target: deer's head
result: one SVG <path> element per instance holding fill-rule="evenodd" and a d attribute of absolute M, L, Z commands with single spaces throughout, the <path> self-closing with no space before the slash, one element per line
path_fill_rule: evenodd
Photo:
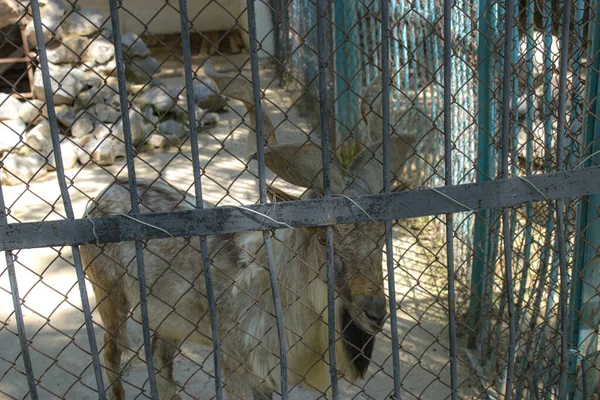
<path fill-rule="evenodd" d="M 383 290 L 382 248 L 384 243 L 384 224 L 380 222 L 334 225 L 334 260 L 336 289 L 344 300 L 344 310 L 352 321 L 370 335 L 380 331 L 387 315 L 386 299 Z M 347 168 L 342 168 L 334 152 L 330 150 L 331 193 L 349 196 L 380 193 L 384 190 L 381 103 L 381 86 L 377 79 L 363 94 L 361 110 L 371 140 L 353 160 Z M 324 190 L 322 173 L 323 169 L 321 148 L 318 144 L 311 142 L 288 144 L 277 144 L 274 126 L 267 113 L 263 109 L 262 120 L 266 144 L 265 153 L 265 165 L 287 183 L 311 189 L 311 195 L 323 195 Z M 242 101 L 248 112 L 250 131 L 246 143 L 245 157 L 252 158 L 256 150 L 255 121 L 252 83 L 240 74 L 218 73 L 208 61 L 205 65 L 205 73 L 212 79 L 223 95 Z M 415 136 L 408 134 L 391 134 L 390 139 L 390 158 L 391 176 L 401 181 L 403 170 L 407 160 L 414 152 Z M 305 228 L 309 235 L 309 246 L 322 246 L 318 251 L 325 255 L 326 237 L 326 227 Z M 325 265 L 314 268 L 325 270 Z M 354 206 L 349 202 L 349 208 Z"/>

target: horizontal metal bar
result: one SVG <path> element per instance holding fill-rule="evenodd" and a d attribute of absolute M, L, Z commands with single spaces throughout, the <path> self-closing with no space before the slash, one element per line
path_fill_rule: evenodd
<path fill-rule="evenodd" d="M 25 98 L 30 99 L 28 98 L 33 98 L 33 92 L 28 92 L 22 93 L 16 92 L 12 92 L 11 95 L 14 98 L 20 99 Z"/>
<path fill-rule="evenodd" d="M 367 222 L 371 217 L 377 220 L 391 220 L 486 209 L 516 206 L 524 203 L 583 196 L 600 193 L 600 166 L 577 170 L 565 171 L 529 176 L 527 180 L 516 178 L 453 186 L 374 195 L 356 196 L 352 198 L 368 215 L 346 198 L 341 197 L 277 203 L 276 207 L 269 205 L 252 205 L 247 208 L 269 216 L 273 221 L 237 207 L 222 207 L 166 213 L 134 214 L 137 221 L 121 216 L 109 216 L 93 220 L 95 225 L 95 236 L 91 221 L 84 219 L 9 224 L 0 227 L 0 250 L 7 250 L 84 244 L 89 243 L 105 243 L 169 237 L 162 229 L 176 237 L 210 235 L 246 231 L 284 228 L 283 222 L 294 227 L 321 226 L 345 223 Z"/>
<path fill-rule="evenodd" d="M 7 63 L 11 64 L 18 63 L 24 63 L 31 62 L 31 59 L 27 57 L 17 57 L 15 58 L 0 58 L 0 64 L 4 64 Z"/>

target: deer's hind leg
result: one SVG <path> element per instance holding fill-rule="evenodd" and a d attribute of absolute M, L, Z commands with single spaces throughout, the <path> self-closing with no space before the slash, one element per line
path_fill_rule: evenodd
<path fill-rule="evenodd" d="M 178 351 L 179 344 L 177 341 L 154 334 L 152 341 L 152 350 L 154 365 L 156 372 L 156 378 L 159 394 L 161 400 L 179 400 L 180 396 L 176 394 L 176 387 L 173 375 L 174 359 Z"/>
<path fill-rule="evenodd" d="M 122 348 L 127 346 L 127 319 L 129 315 L 130 305 L 120 285 L 113 286 L 108 294 L 97 286 L 93 285 L 94 290 L 98 303 L 97 308 L 100 314 L 105 330 L 103 355 L 107 380 L 105 384 L 109 392 L 109 397 L 114 400 L 125 400 L 125 392 L 121 380 L 122 373 L 121 364 Z"/>

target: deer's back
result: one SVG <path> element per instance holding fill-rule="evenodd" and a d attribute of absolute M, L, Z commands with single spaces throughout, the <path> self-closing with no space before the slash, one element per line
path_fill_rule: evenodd
<path fill-rule="evenodd" d="M 150 239 L 144 247 L 143 254 L 147 286 L 149 315 L 151 327 L 168 336 L 184 338 L 199 326 L 199 333 L 208 337 L 210 332 L 207 309 L 202 259 L 198 238 L 186 238 Z M 87 245 L 81 246 L 82 259 L 86 268 L 86 273 L 95 286 L 96 297 L 108 294 L 121 303 L 127 304 L 135 311 L 139 310 L 138 267 L 136 257 L 135 242 L 121 242 L 102 245 Z M 188 197 L 165 185 L 142 179 L 137 182 L 141 213 L 179 211 L 193 209 L 193 198 Z M 106 188 L 88 209 L 88 213 L 91 218 L 96 218 L 117 213 L 126 214 L 130 212 L 130 194 L 127 182 L 119 181 Z M 231 248 L 229 235 L 210 237 L 209 246 L 220 259 L 235 258 L 235 249 Z M 220 286 L 217 281 L 215 292 L 220 292 Z"/>

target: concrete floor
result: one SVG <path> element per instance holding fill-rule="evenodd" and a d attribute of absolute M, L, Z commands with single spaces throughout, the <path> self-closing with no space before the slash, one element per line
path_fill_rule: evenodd
<path fill-rule="evenodd" d="M 20 296 L 24 299 L 23 310 L 35 375 L 39 381 L 38 394 L 41 399 L 94 399 L 95 382 L 83 320 L 81 305 L 70 248 L 46 248 L 15 252 Z M 401 364 L 405 399 L 443 399 L 449 396 L 450 371 L 448 361 L 448 336 L 445 303 L 445 267 L 435 260 L 445 259 L 439 242 L 434 240 L 436 228 L 431 224 L 416 241 L 411 225 L 414 221 L 404 221 L 395 231 L 396 256 L 398 263 L 395 280 L 397 290 Z M 236 113 L 244 112 L 240 102 L 230 102 L 232 111 L 221 114 L 221 123 L 199 137 L 200 163 L 206 167 L 207 178 L 203 179 L 204 200 L 217 204 L 249 204 L 256 201 L 258 192 L 255 162 L 244 173 L 244 164 L 237 159 L 241 154 L 247 130 Z M 23 398 L 27 392 L 27 383 L 23 371 L 6 268 L 3 259 L 0 263 L 0 398 Z M 55 175 L 49 174 L 27 188 L 23 185 L 3 188 L 6 204 L 11 210 L 9 222 L 60 219 L 64 214 Z M 137 177 L 156 178 L 160 174 L 164 180 L 181 189 L 189 190 L 193 182 L 189 141 L 180 148 L 140 154 L 136 162 Z M 182 398 L 210 399 L 214 394 L 214 384 L 209 375 L 213 370 L 210 349 L 185 345 L 175 362 L 175 376 L 179 384 L 186 387 L 181 393 Z M 388 398 L 393 389 L 390 329 L 388 324 L 377 343 L 368 379 L 354 386 L 341 382 L 342 398 Z M 76 216 L 82 216 L 88 196 L 94 196 L 113 180 L 113 175 L 126 176 L 125 163 L 121 162 L 106 168 L 91 166 L 69 170 L 65 173 L 73 182 L 70 192 Z M 305 140 L 306 136 L 298 128 L 310 133 L 315 123 L 302 118 L 294 107 L 285 115 L 270 103 L 264 103 L 275 123 L 284 122 L 276 129 L 280 142 Z M 138 360 L 130 364 L 125 375 L 127 398 L 138 398 L 146 380 L 145 365 Z M 467 362 L 459 361 L 459 374 L 461 399 L 484 398 Z M 174 63 L 163 68 L 162 80 L 169 86 L 183 85 L 180 66 Z M 272 84 L 265 95 L 284 110 L 293 102 L 290 95 Z M 315 399 L 320 397 L 295 387 L 290 394 L 291 399 Z M 139 326 L 130 325 L 132 342 L 141 345 Z M 262 72 L 264 86 L 274 72 L 266 67 Z M 102 328 L 97 324 L 95 328 L 98 344 L 102 345 Z M 234 64 L 247 61 L 247 55 L 233 57 Z M 87 287 L 92 307 L 96 303 L 89 283 Z M 458 339 L 459 346 L 464 347 L 464 339 L 461 335 Z M 94 323 L 101 324 L 99 316 L 94 314 Z M 466 359 L 461 350 L 461 361 Z M 222 59 L 217 65 L 225 66 Z"/>

